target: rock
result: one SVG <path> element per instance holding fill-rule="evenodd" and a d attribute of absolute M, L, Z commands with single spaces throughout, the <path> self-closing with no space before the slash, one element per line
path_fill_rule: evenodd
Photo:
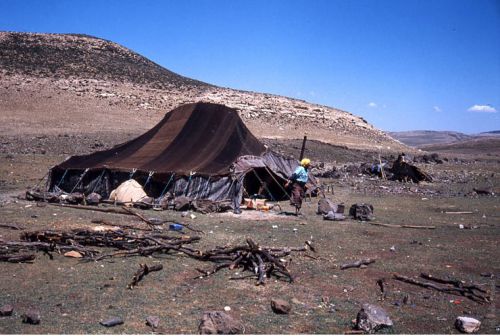
<path fill-rule="evenodd" d="M 124 320 L 122 318 L 118 317 L 113 317 L 104 321 L 98 322 L 102 325 L 106 327 L 111 327 L 125 323 L 124 322 Z"/>
<path fill-rule="evenodd" d="M 290 312 L 291 308 L 291 307 L 290 303 L 284 300 L 280 299 L 272 299 L 271 302 L 271 307 L 274 313 L 275 312 L 277 314 L 287 314 Z"/>
<path fill-rule="evenodd" d="M 64 252 L 64 256 L 68 257 L 77 258 L 81 258 L 83 257 L 82 254 L 76 251 L 69 251 L 65 253 Z"/>
<path fill-rule="evenodd" d="M 355 219 L 363 221 L 369 221 L 373 219 L 373 214 L 374 210 L 373 205 L 364 203 L 358 204 L 357 203 L 352 205 L 349 211 L 349 215 L 353 217 Z"/>
<path fill-rule="evenodd" d="M 31 309 L 30 308 L 27 312 L 21 315 L 23 324 L 24 323 L 31 324 L 39 324 L 40 322 L 40 314 L 37 310 Z"/>
<path fill-rule="evenodd" d="M 11 316 L 13 312 L 13 306 L 9 304 L 3 305 L 5 306 L 0 307 L 0 316 Z"/>
<path fill-rule="evenodd" d="M 382 328 L 387 327 L 392 327 L 393 323 L 387 314 L 384 309 L 376 305 L 370 304 L 363 304 L 362 309 L 358 312 L 356 320 L 356 328 L 367 332 L 372 333 Z"/>
<path fill-rule="evenodd" d="M 481 323 L 479 320 L 469 317 L 457 317 L 457 318 L 455 322 L 455 327 L 460 331 L 466 333 L 473 333 L 479 331 Z"/>
<path fill-rule="evenodd" d="M 102 198 L 98 193 L 92 192 L 91 194 L 87 195 L 85 200 L 88 205 L 95 205 L 99 204 Z"/>
<path fill-rule="evenodd" d="M 236 334 L 244 332 L 244 327 L 242 323 L 223 311 L 208 311 L 210 312 L 205 312 L 199 325 L 199 330 L 200 334 Z"/>
<path fill-rule="evenodd" d="M 146 319 L 146 324 L 154 329 L 158 328 L 159 327 L 160 319 L 159 317 L 155 316 L 148 316 Z"/>

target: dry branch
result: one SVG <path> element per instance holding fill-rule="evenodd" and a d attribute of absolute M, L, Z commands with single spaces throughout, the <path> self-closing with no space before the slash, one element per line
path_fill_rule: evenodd
<path fill-rule="evenodd" d="M 341 265 L 340 269 L 342 270 L 350 268 L 358 268 L 363 265 L 368 265 L 375 262 L 375 259 L 362 259 L 352 263 L 348 263 Z"/>
<path fill-rule="evenodd" d="M 371 225 L 388 227 L 395 228 L 403 228 L 422 229 L 436 229 L 436 227 L 434 226 L 424 226 L 410 225 L 400 224 L 402 225 L 396 224 L 379 223 L 375 222 L 365 222 Z"/>
<path fill-rule="evenodd" d="M 15 230 L 24 230 L 25 228 L 17 226 L 18 225 L 8 224 L 0 224 L 0 227 L 7 228 Z"/>
<path fill-rule="evenodd" d="M 0 261 L 10 262 L 12 263 L 25 262 L 32 261 L 35 259 L 35 255 L 31 254 L 22 254 L 18 255 L 10 254 L 1 254 L 0 257 Z"/>
<path fill-rule="evenodd" d="M 140 214 L 130 209 L 125 206 L 121 206 L 123 207 L 121 208 L 130 214 L 135 216 L 139 218 L 150 226 L 150 228 L 153 228 L 154 224 L 149 220 Z"/>
<path fill-rule="evenodd" d="M 449 286 L 441 287 L 433 283 L 429 282 L 422 282 L 402 275 L 394 274 L 393 277 L 397 280 L 429 289 L 433 289 L 442 292 L 466 297 L 476 302 L 481 304 L 490 302 L 489 298 L 473 292 L 475 288 L 465 287 L 458 287 L 454 285 L 453 287 Z M 439 280 L 444 281 L 441 279 L 433 278 L 433 280 Z"/>
<path fill-rule="evenodd" d="M 117 214 L 132 215 L 131 213 L 115 208 L 109 207 L 111 208 L 106 208 L 95 206 L 74 205 L 61 204 L 53 203 L 49 203 L 50 205 L 55 206 L 66 208 L 71 208 L 85 210 L 89 210 L 101 212 L 112 213 Z"/>
<path fill-rule="evenodd" d="M 261 247 L 250 238 L 246 239 L 246 244 L 233 246 L 219 246 L 210 250 L 202 251 L 186 246 L 201 239 L 200 237 L 191 237 L 187 236 L 175 237 L 156 232 L 144 233 L 139 234 L 133 231 L 119 230 L 95 231 L 84 229 L 76 229 L 68 231 L 53 231 L 55 230 L 23 232 L 21 236 L 22 241 L 16 242 L 6 242 L 0 241 L 0 256 L 4 256 L 0 261 L 10 261 L 13 256 L 7 256 L 5 251 L 18 252 L 23 249 L 28 250 L 44 251 L 51 257 L 50 252 L 55 251 L 61 253 L 67 251 L 77 251 L 81 253 L 84 261 L 94 261 L 116 257 L 147 256 L 157 253 L 166 254 L 173 251 L 202 262 L 210 262 L 215 264 L 212 270 L 198 270 L 206 276 L 211 275 L 225 268 L 235 269 L 239 268 L 252 272 L 257 279 L 257 285 L 263 285 L 265 281 L 275 275 L 278 279 L 285 278 L 290 282 L 294 280 L 282 258 L 290 255 L 292 251 L 307 251 L 306 247 Z M 136 274 L 133 280 L 129 285 L 130 288 L 136 285 L 144 275 L 153 270 L 142 264 L 140 269 Z M 116 250 L 106 253 L 94 249 L 90 247 L 111 248 Z"/>
<path fill-rule="evenodd" d="M 163 265 L 157 265 L 149 266 L 146 264 L 140 264 L 139 268 L 134 275 L 131 282 L 127 285 L 127 289 L 132 289 L 141 281 L 144 276 L 151 272 L 155 271 L 159 271 L 163 269 Z"/>
<path fill-rule="evenodd" d="M 118 227 L 122 229 L 129 229 L 143 231 L 151 231 L 151 228 L 147 228 L 147 229 L 132 225 L 120 224 L 115 224 L 110 222 L 103 219 L 93 219 L 95 220 L 91 220 L 91 223 L 104 225 L 107 226 L 111 226 Z"/>

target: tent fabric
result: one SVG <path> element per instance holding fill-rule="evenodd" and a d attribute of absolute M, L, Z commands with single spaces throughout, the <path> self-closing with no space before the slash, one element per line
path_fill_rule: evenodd
<path fill-rule="evenodd" d="M 64 190 L 73 190 L 85 193 L 97 192 L 106 198 L 114 188 L 133 177 L 143 188 L 148 195 L 157 198 L 168 194 L 173 197 L 186 196 L 196 199 L 223 200 L 234 200 L 235 204 L 242 199 L 244 193 L 251 195 L 265 189 L 271 199 L 284 199 L 289 197 L 283 187 L 285 181 L 298 165 L 298 161 L 268 150 L 248 129 L 238 115 L 237 111 L 223 105 L 210 103 L 195 103 L 181 106 L 167 113 L 159 123 L 141 136 L 107 150 L 95 152 L 87 155 L 73 156 L 51 169 L 49 190 L 56 186 Z M 312 185 L 314 180 L 311 175 Z"/>
<path fill-rule="evenodd" d="M 100 169 L 109 168 L 127 171 L 134 169 L 159 173 L 169 173 L 174 172 L 179 175 L 186 175 L 193 172 L 209 175 L 224 175 L 228 173 L 231 165 L 239 157 L 245 155 L 260 155 L 265 152 L 266 148 L 247 128 L 235 110 L 219 104 L 201 103 L 183 105 L 169 112 L 154 128 L 135 139 L 110 149 L 83 156 L 74 156 L 56 167 L 63 169 L 87 169 Z"/>

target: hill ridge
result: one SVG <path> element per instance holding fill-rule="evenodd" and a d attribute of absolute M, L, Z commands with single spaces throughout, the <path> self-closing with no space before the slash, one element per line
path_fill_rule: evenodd
<path fill-rule="evenodd" d="M 96 37 L 80 34 L 55 34 L 0 32 L 0 109 L 6 112 L 1 120 L 3 125 L 15 124 L 24 134 L 32 131 L 59 132 L 81 132 L 83 127 L 92 130 L 115 131 L 119 129 L 128 131 L 141 132 L 151 127 L 163 117 L 164 113 L 182 104 L 200 101 L 220 103 L 236 109 L 252 132 L 258 137 L 295 139 L 300 138 L 306 133 L 311 139 L 356 148 L 369 148 L 375 150 L 392 150 L 406 147 L 363 119 L 348 112 L 298 99 L 271 94 L 223 88 L 179 75 L 121 45 Z M 0 131 L 9 132 L 9 127 L 0 125 Z"/>

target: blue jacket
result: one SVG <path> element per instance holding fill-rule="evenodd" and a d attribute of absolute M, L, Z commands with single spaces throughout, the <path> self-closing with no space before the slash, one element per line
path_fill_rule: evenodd
<path fill-rule="evenodd" d="M 298 166 L 290 178 L 290 180 L 299 182 L 303 183 L 307 183 L 308 181 L 308 173 L 306 169 L 302 166 Z"/>

